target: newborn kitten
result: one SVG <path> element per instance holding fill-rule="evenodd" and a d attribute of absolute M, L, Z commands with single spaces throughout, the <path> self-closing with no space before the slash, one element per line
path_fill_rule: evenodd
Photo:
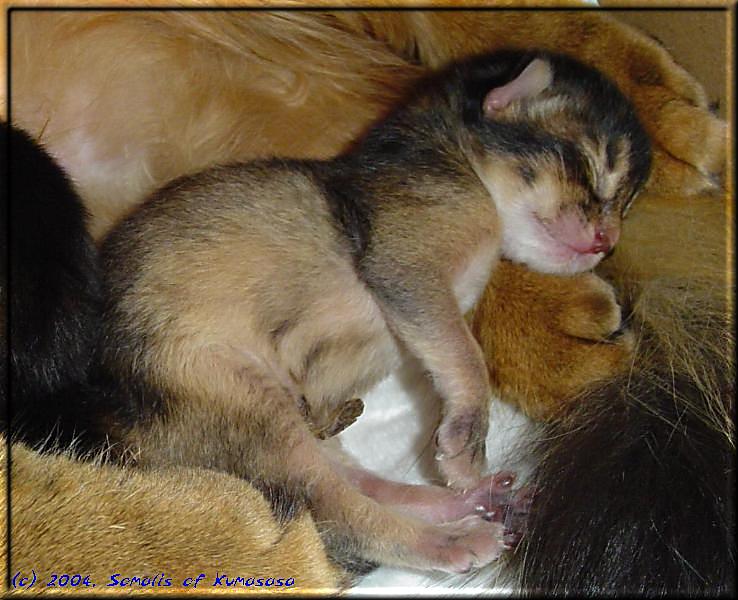
<path fill-rule="evenodd" d="M 647 175 L 650 163 L 649 142 L 628 102 L 602 75 L 570 59 L 541 52 L 502 52 L 457 64 L 421 84 L 408 102 L 374 127 L 348 154 L 327 162 L 274 160 L 216 167 L 169 183 L 112 232 L 103 247 L 107 315 L 100 357 L 106 374 L 127 384 L 135 420 L 121 434 L 136 447 L 139 464 L 184 464 L 228 471 L 254 482 L 259 488 L 306 496 L 330 551 L 362 561 L 463 572 L 494 560 L 515 539 L 517 523 L 501 523 L 503 513 L 525 512 L 526 498 L 511 494 L 509 473 L 481 480 L 490 391 L 485 361 L 463 318 L 482 291 L 500 254 L 546 272 L 573 273 L 593 268 L 616 243 L 622 218 Z M 443 401 L 443 416 L 436 435 L 438 466 L 451 489 L 396 484 L 343 464 L 321 447 L 305 417 L 304 397 L 315 414 L 360 394 L 397 367 L 405 350 L 416 356 L 428 371 Z"/>

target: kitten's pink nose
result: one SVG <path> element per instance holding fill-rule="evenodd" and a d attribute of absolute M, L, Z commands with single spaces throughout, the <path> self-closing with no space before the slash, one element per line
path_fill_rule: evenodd
<path fill-rule="evenodd" d="M 601 253 L 607 254 L 615 245 L 617 243 L 619 236 L 619 230 L 615 227 L 605 227 L 601 225 L 596 225 L 594 235 L 594 240 L 591 246 L 587 252 L 592 254 Z"/>

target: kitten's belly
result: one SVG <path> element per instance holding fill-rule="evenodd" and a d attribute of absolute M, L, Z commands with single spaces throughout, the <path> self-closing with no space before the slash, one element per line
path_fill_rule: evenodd
<path fill-rule="evenodd" d="M 400 365 L 402 350 L 387 324 L 378 303 L 364 284 L 358 279 L 352 267 L 335 268 L 321 280 L 320 295 L 315 297 L 299 326 L 280 346 L 280 359 L 296 382 L 311 405 L 340 402 L 363 394 Z M 499 255 L 499 246 L 496 240 L 491 240 L 469 256 L 454 276 L 453 291 L 462 312 L 469 310 L 478 299 L 487 283 L 490 272 Z"/>

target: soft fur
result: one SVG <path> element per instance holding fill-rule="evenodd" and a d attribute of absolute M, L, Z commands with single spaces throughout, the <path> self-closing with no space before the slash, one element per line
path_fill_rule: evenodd
<path fill-rule="evenodd" d="M 177 179 L 155 193 L 108 234 L 102 246 L 104 311 L 101 364 L 114 380 L 125 381 L 131 393 L 123 402 L 138 416 L 124 436 L 136 450 L 138 464 L 186 464 L 215 468 L 303 491 L 328 540 L 342 539 L 341 550 L 378 563 L 464 572 L 492 561 L 502 552 L 503 527 L 480 518 L 478 504 L 456 511 L 457 496 L 436 488 L 405 490 L 354 468 L 348 477 L 324 454 L 304 420 L 302 404 L 321 411 L 357 394 L 363 395 L 397 367 L 405 351 L 422 362 L 444 403 L 436 438 L 438 472 L 453 490 L 475 490 L 482 479 L 491 392 L 485 359 L 462 317 L 482 293 L 500 255 L 513 256 L 540 270 L 568 273 L 589 270 L 616 241 L 622 216 L 648 176 L 649 142 L 627 100 L 602 76 L 567 57 L 545 53 L 498 52 L 457 64 L 422 83 L 414 94 L 341 157 L 326 161 L 257 161 L 221 166 Z M 396 516 L 411 496 L 414 518 Z"/>
<path fill-rule="evenodd" d="M 2 466 L 10 457 L 12 486 L 10 495 L 13 574 L 37 569 L 43 580 L 36 589 L 50 581 L 51 572 L 86 575 L 97 587 L 115 583 L 110 575 L 148 577 L 157 580 L 162 571 L 178 589 L 186 577 L 196 577 L 204 567 L 200 557 L 222 557 L 217 567 L 229 576 L 295 578 L 294 585 L 259 589 L 264 591 L 334 590 L 348 582 L 342 570 L 328 559 L 304 501 L 271 488 L 256 489 L 241 480 L 207 471 L 179 468 L 139 473 L 106 465 L 105 429 L 98 420 L 110 415 L 104 394 L 90 383 L 87 373 L 100 324 L 99 277 L 96 252 L 85 229 L 85 214 L 71 182 L 48 155 L 25 135 L 0 123 L 0 177 L 6 181 L 10 164 L 10 273 L 13 286 L 9 296 L 9 339 L 3 330 L 3 349 L 10 341 L 10 399 L 6 395 L 6 380 L 2 388 Z M 212 586 L 215 571 L 208 570 L 201 587 Z M 0 555 L 3 567 L 7 564 L 4 543 Z M 14 443 L 5 448 L 8 429 Z"/>
<path fill-rule="evenodd" d="M 10 418 L 18 438 L 34 444 L 43 443 L 49 436 L 57 436 L 60 444 L 67 444 L 84 431 L 91 432 L 93 407 L 86 404 L 87 373 L 100 324 L 99 285 L 95 248 L 85 229 L 85 211 L 69 180 L 53 161 L 24 134 L 0 123 L 2 142 L 0 174 L 10 187 L 9 230 L 3 230 L 3 235 L 9 234 L 9 277 L 13 287 L 9 299 L 8 313 L 11 317 L 10 385 L 14 395 L 24 401 L 10 403 Z M 3 404 L 7 401 L 4 385 L 1 391 Z M 6 415 L 3 411 L 0 421 L 6 428 Z M 8 167 L 13 178 L 8 179 Z"/>
<path fill-rule="evenodd" d="M 712 305 L 719 315 L 725 298 L 723 262 L 715 269 L 691 268 L 674 274 L 674 287 L 657 274 L 680 265 L 673 253 L 686 247 L 680 236 L 653 239 L 682 207 L 681 195 L 711 186 L 711 173 L 721 167 L 724 126 L 707 112 L 705 97 L 698 84 L 654 42 L 600 15 L 578 13 L 575 21 L 560 13 L 372 13 L 312 17 L 311 13 L 265 14 L 237 23 L 226 13 L 197 17 L 192 14 L 98 16 L 91 14 L 35 18 L 24 25 L 13 23 L 14 41 L 33 40 L 23 52 L 14 52 L 13 120 L 41 138 L 72 174 L 93 217 L 92 232 L 98 237 L 133 203 L 168 178 L 215 161 L 276 153 L 297 156 L 328 156 L 338 152 L 427 68 L 438 66 L 453 58 L 506 45 L 536 45 L 573 53 L 609 73 L 633 99 L 657 146 L 650 188 L 668 196 L 642 218 L 657 252 L 613 267 L 627 287 L 659 346 L 638 345 L 668 371 L 674 366 L 698 391 L 696 404 L 668 396 L 670 405 L 684 408 L 690 414 L 724 415 L 718 419 L 690 421 L 704 428 L 710 447 L 732 439 L 732 414 L 720 382 L 732 379 L 732 364 L 704 362 L 708 356 L 724 357 L 731 352 L 720 343 L 730 336 L 724 321 L 709 321 L 717 330 L 688 327 L 692 314 Z M 583 314 L 596 322 L 590 327 L 543 318 L 534 321 L 527 301 L 504 309 L 519 311 L 517 320 L 567 344 L 531 348 L 541 368 L 521 371 L 523 377 L 507 387 L 545 389 L 546 405 L 528 407 L 533 412 L 555 413 L 559 402 L 591 383 L 589 371 L 579 383 L 544 367 L 561 364 L 560 353 L 569 348 L 576 363 L 601 351 L 617 373 L 622 358 L 610 345 L 591 344 L 591 332 L 578 341 L 577 330 L 602 331 L 603 342 L 613 333 L 613 299 L 596 282 L 592 287 L 611 309 L 591 311 L 592 302 L 582 301 Z M 620 562 L 595 555 L 587 558 L 600 580 L 586 583 L 586 589 L 604 588 L 627 581 L 649 580 L 657 566 L 648 561 Z M 719 225 L 710 229 L 691 225 L 686 231 L 700 241 L 689 249 L 718 240 L 715 231 L 724 232 L 724 210 L 720 201 L 709 197 L 699 208 Z M 539 337 L 517 334 L 511 338 L 493 310 L 485 327 L 493 338 L 515 344 Z M 547 293 L 547 282 L 509 277 L 509 286 Z M 575 589 L 581 561 L 564 557 L 556 563 L 575 580 L 567 589 Z M 685 286 L 705 291 L 694 308 L 673 291 Z M 686 544 L 702 544 L 704 530 L 682 521 Z M 586 549 L 599 527 L 570 530 L 568 525 L 559 531 L 580 534 L 578 546 Z M 665 568 L 666 579 L 655 587 L 672 591 L 691 589 Z M 314 48 L 296 58 L 279 39 L 292 40 L 291 48 Z M 571 279 L 570 304 L 575 306 L 584 297 Z M 618 511 L 599 511 L 594 515 L 618 523 Z M 636 506 L 639 490 L 636 485 L 622 503 Z M 732 469 L 732 446 L 718 452 Z M 530 557 L 545 547 L 533 540 L 527 547 Z M 649 541 L 662 551 L 669 543 L 654 535 Z M 640 248 L 624 236 L 619 251 Z M 729 590 L 734 583 L 727 577 L 715 585 Z M 111 65 L 119 66 L 115 82 L 110 86 Z M 606 367 L 595 371 L 596 379 L 608 378 Z M 668 500 L 668 488 L 653 496 L 657 500 Z M 607 504 L 614 496 L 595 486 Z M 646 527 L 618 530 L 625 537 Z M 230 90 L 217 95 L 208 100 L 209 89 Z M 581 434 L 583 427 L 573 426 L 569 439 Z M 576 469 L 577 478 L 587 477 L 589 468 Z M 690 489 L 721 489 L 703 487 L 699 477 Z M 647 437 L 633 435 L 647 451 Z M 720 580 L 721 570 L 703 573 Z M 168 77 L 181 67 L 181 80 Z M 90 92 L 106 89 L 91 102 Z M 164 42 L 155 32 L 170 33 Z M 532 571 L 528 583 L 540 582 Z M 590 460 L 592 452 L 575 456 Z M 600 411 L 585 418 L 598 420 Z M 529 291 L 520 297 L 540 297 Z M 624 387 L 615 385 L 615 398 Z"/>
<path fill-rule="evenodd" d="M 16 126 L 43 136 L 43 141 L 77 183 L 92 217 L 90 227 L 97 239 L 132 205 L 171 178 L 215 163 L 274 155 L 311 158 L 332 156 L 344 148 L 427 70 L 475 53 L 512 46 L 536 47 L 569 53 L 603 70 L 631 97 L 655 142 L 657 163 L 650 185 L 659 190 L 689 191 L 710 185 L 709 175 L 720 168 L 724 126 L 706 111 L 706 98 L 701 88 L 657 43 L 601 15 L 589 13 L 407 12 L 253 13 L 244 19 L 231 12 L 61 13 L 31 13 L 13 12 L 13 116 Z"/>
<path fill-rule="evenodd" d="M 157 591 L 183 591 L 183 580 L 205 573 L 206 577 L 198 586 L 197 591 L 224 589 L 213 585 L 218 572 L 229 577 L 294 578 L 294 585 L 249 587 L 259 592 L 334 592 L 345 580 L 341 570 L 327 558 L 313 521 L 305 508 L 285 502 L 280 518 L 274 515 L 273 508 L 258 491 L 241 480 L 208 470 L 179 469 L 143 473 L 92 463 L 83 463 L 67 455 L 41 455 L 20 444 L 12 445 L 11 539 L 13 572 L 29 573 L 33 568 L 41 579 L 35 589 L 42 589 L 54 572 L 86 575 L 98 590 L 126 591 L 148 586 L 116 586 L 111 576 L 118 573 L 118 580 L 135 576 L 157 579 L 162 572 L 170 581 L 170 586 L 156 587 Z M 6 460 L 4 448 L 0 460 Z"/>

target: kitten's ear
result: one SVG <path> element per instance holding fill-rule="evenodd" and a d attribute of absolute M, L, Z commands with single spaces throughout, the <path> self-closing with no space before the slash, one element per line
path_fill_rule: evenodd
<path fill-rule="evenodd" d="M 543 59 L 537 58 L 530 62 L 520 74 L 513 80 L 499 87 L 491 89 L 486 95 L 483 104 L 483 112 L 486 117 L 492 116 L 494 112 L 503 109 L 515 100 L 535 96 L 549 87 L 553 80 L 553 71 L 549 62 Z"/>

